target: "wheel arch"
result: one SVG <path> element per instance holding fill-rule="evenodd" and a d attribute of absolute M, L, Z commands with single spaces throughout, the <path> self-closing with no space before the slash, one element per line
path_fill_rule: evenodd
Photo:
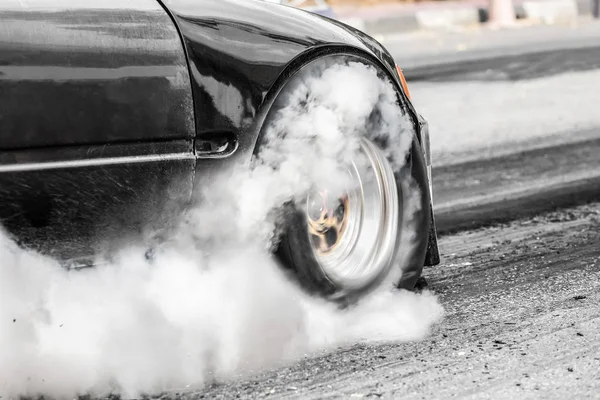
<path fill-rule="evenodd" d="M 322 46 L 314 47 L 300 54 L 289 63 L 277 79 L 267 94 L 255 121 L 258 132 L 254 145 L 252 154 L 256 155 L 260 147 L 265 123 L 275 101 L 288 82 L 291 77 L 309 63 L 321 57 L 329 55 L 340 55 L 347 54 L 361 57 L 376 65 L 386 73 L 393 83 L 400 99 L 411 119 L 413 124 L 417 143 L 412 146 L 411 151 L 419 151 L 424 159 L 423 142 L 428 124 L 418 113 L 403 87 L 397 72 L 389 60 L 382 60 L 375 55 L 360 48 L 343 44 L 328 44 Z M 428 238 L 426 254 L 422 265 L 431 266 L 439 264 L 440 260 L 437 239 L 437 233 L 431 193 L 429 193 L 429 226 L 427 234 Z M 431 183 L 427 175 L 425 158 L 424 160 L 423 169 L 425 176 L 425 181 L 428 188 Z"/>

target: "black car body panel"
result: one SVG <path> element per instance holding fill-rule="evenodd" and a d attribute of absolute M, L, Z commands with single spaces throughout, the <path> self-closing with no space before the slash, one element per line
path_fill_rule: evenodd
<path fill-rule="evenodd" d="M 5 149 L 192 138 L 194 133 L 191 90 L 185 55 L 181 48 L 179 35 L 170 18 L 154 0 L 134 1 L 141 9 L 129 8 L 128 2 L 112 5 L 115 1 L 94 0 L 85 2 L 79 8 L 55 9 L 44 4 L 60 4 L 59 1 L 37 1 L 39 8 L 0 10 L 0 125 L 0 149 Z"/>
<path fill-rule="evenodd" d="M 277 91 L 286 79 L 279 79 L 293 68 L 293 64 L 305 62 L 322 49 L 359 51 L 371 56 L 376 60 L 383 60 L 386 68 L 393 74 L 395 64 L 378 43 L 362 34 L 358 35 L 349 28 L 326 18 L 293 8 L 256 0 L 213 0 L 200 2 L 192 0 L 164 0 L 164 4 L 172 14 L 181 32 L 189 59 L 194 95 L 197 123 L 197 136 L 199 140 L 208 135 L 227 133 L 239 141 L 239 151 L 247 156 L 253 151 L 262 122 L 261 115 L 269 101 L 269 94 Z"/>
<path fill-rule="evenodd" d="M 115 1 L 111 0 L 80 1 L 64 7 L 59 0 L 35 0 L 22 7 L 18 1 L 0 4 L 0 205 L 0 219 L 5 227 L 24 244 L 61 258 L 83 257 L 98 252 L 99 248 L 119 244 L 124 237 L 137 235 L 150 224 L 164 225 L 167 213 L 167 200 L 178 196 L 183 203 L 190 198 L 195 164 L 193 141 L 195 133 L 192 93 L 186 59 L 178 32 L 169 15 L 156 0 Z"/>
<path fill-rule="evenodd" d="M 379 43 L 362 33 L 340 23 L 301 10 L 256 0 L 83 0 L 76 7 L 62 6 L 60 0 L 36 0 L 34 7 L 22 8 L 17 0 L 0 6 L 0 205 L 0 222 L 24 244 L 62 258 L 80 257 L 123 243 L 125 239 L 145 232 L 146 227 L 165 227 L 190 199 L 194 187 L 214 178 L 214 173 L 236 161 L 250 161 L 269 107 L 290 74 L 314 57 L 329 52 L 358 52 L 396 76 L 394 61 Z M 417 114 L 394 78 L 419 132 Z"/>

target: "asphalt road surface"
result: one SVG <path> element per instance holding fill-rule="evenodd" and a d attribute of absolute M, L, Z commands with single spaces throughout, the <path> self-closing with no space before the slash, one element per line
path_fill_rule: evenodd
<path fill-rule="evenodd" d="M 450 233 L 517 219 L 538 213 L 576 205 L 600 199 L 600 139 L 590 139 L 508 154 L 502 156 L 441 166 L 433 168 L 433 180 L 436 221 L 439 233 Z"/>
<path fill-rule="evenodd" d="M 510 223 L 442 237 L 440 243 L 444 264 L 425 270 L 432 291 L 439 295 L 447 314 L 429 338 L 421 342 L 405 344 L 359 345 L 315 358 L 244 381 L 217 385 L 200 392 L 189 394 L 185 398 L 294 398 L 303 399 L 355 397 L 405 399 L 455 398 L 553 398 L 598 398 L 600 391 L 600 202 L 544 214 Z"/>
<path fill-rule="evenodd" d="M 589 21 L 583 20 L 577 25 L 559 25 L 524 27 L 506 30 L 473 29 L 467 28 L 456 31 L 427 31 L 379 38 L 403 69 L 408 81 L 428 80 L 435 81 L 485 79 L 520 79 L 545 76 L 567 71 L 584 71 L 600 67 L 600 45 L 598 41 L 600 34 L 600 23 L 593 20 Z"/>

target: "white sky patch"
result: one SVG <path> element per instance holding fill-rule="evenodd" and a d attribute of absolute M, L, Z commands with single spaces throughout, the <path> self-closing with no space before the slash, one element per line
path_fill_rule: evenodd
<path fill-rule="evenodd" d="M 461 82 L 440 83 L 418 82 L 410 84 L 412 98 L 417 109 L 430 124 L 431 144 L 434 166 L 459 160 L 465 152 L 472 152 L 474 157 L 485 158 L 515 148 L 526 148 L 589 137 L 600 137 L 600 113 L 597 108 L 600 103 L 600 91 L 596 89 L 600 83 L 600 71 L 587 71 L 523 81 Z"/>
<path fill-rule="evenodd" d="M 308 296 L 286 278 L 267 251 L 272 241 L 275 220 L 271 211 L 287 200 L 301 198 L 313 182 L 333 182 L 339 175 L 339 163 L 352 155 L 357 135 L 367 132 L 380 135 L 403 132 L 401 116 L 395 113 L 388 85 L 380 83 L 374 70 L 358 65 L 331 68 L 305 81 L 299 90 L 312 89 L 308 101 L 301 95 L 284 110 L 268 135 L 268 146 L 251 168 L 238 166 L 227 172 L 200 193 L 201 204 L 191 212 L 171 240 L 158 249 L 150 260 L 145 257 L 146 248 L 127 248 L 113 255 L 111 263 L 98 268 L 66 272 L 55 260 L 20 249 L 0 231 L 0 397 L 9 398 L 41 394 L 58 399 L 70 399 L 79 394 L 102 396 L 112 393 L 128 398 L 174 389 L 192 387 L 289 362 L 303 355 L 361 341 L 405 341 L 423 338 L 444 313 L 435 296 L 382 288 L 354 307 L 341 310 L 336 305 Z M 379 108 L 381 117 L 374 122 L 370 111 Z M 397 137 L 389 142 L 398 145 L 406 146 L 405 140 Z M 356 84 L 340 86 L 340 79 Z M 364 95 L 366 88 L 377 92 Z"/>

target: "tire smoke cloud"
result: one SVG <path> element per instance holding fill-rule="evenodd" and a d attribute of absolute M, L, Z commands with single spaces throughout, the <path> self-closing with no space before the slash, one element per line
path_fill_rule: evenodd
<path fill-rule="evenodd" d="M 197 388 L 217 380 L 225 380 L 287 363 L 308 354 L 360 342 L 387 341 L 409 341 L 422 339 L 442 316 L 443 310 L 434 295 L 392 290 L 393 281 L 355 305 L 345 309 L 306 294 L 284 274 L 268 251 L 276 244 L 277 209 L 287 201 L 301 198 L 312 185 L 336 185 L 345 180 L 342 166 L 352 158 L 362 134 L 386 143 L 389 156 L 397 168 L 411 145 L 410 125 L 398 107 L 393 85 L 379 76 L 374 68 L 358 63 L 336 63 L 315 69 L 281 98 L 286 102 L 265 133 L 263 148 L 251 165 L 239 165 L 222 172 L 218 180 L 202 186 L 196 205 L 187 213 L 169 239 L 149 253 L 147 247 L 129 246 L 110 256 L 110 262 L 95 268 L 69 271 L 49 257 L 18 247 L 7 232 L 0 232 L 0 397 L 43 396 L 64 400 L 79 395 L 105 396 L 112 393 L 128 398 L 150 395 L 177 388 Z"/>

